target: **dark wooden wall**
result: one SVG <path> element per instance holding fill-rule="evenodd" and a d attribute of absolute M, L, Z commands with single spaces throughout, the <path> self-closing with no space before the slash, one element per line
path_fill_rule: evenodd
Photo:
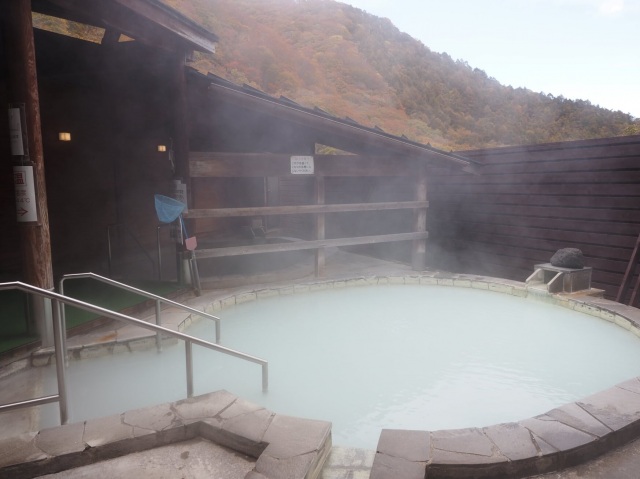
<path fill-rule="evenodd" d="M 533 270 L 534 264 L 548 262 L 555 250 L 566 247 L 574 247 L 583 250 L 587 265 L 593 267 L 593 287 L 604 289 L 609 297 L 615 297 L 640 230 L 640 136 L 464 152 L 459 154 L 485 163 L 480 176 L 435 169 L 430 170 L 428 228 L 430 232 L 429 252 L 430 266 L 448 270 L 498 276 L 524 281 Z"/>
<path fill-rule="evenodd" d="M 479 176 L 452 170 L 430 168 L 428 191 L 428 266 L 450 271 L 477 273 L 525 281 L 536 263 L 545 262 L 561 247 L 580 247 L 594 271 L 594 285 L 615 296 L 640 229 L 640 136 L 465 152 L 461 154 L 485 164 Z M 175 61 L 164 54 L 133 45 L 120 45 L 116 51 L 39 31 L 36 38 L 41 98 L 44 149 L 55 274 L 73 272 L 72 263 L 82 263 L 77 267 L 103 273 L 106 260 L 106 227 L 116 221 L 129 225 L 149 251 L 153 251 L 157 221 L 153 204 L 153 193 L 170 194 L 172 175 L 166 155 L 157 154 L 157 143 L 167 143 L 174 129 L 170 104 L 173 91 L 168 81 Z M 313 137 L 295 125 L 271 121 L 270 117 L 242 110 L 223 97 L 209 98 L 205 85 L 190 85 L 191 146 L 194 151 L 312 153 Z M 327 178 L 326 203 L 338 203 L 412 200 L 413 196 L 412 178 L 351 178 Z M 4 134 L 0 139 L 1 164 L 0 169 L 0 198 L 4 207 L 0 212 L 0 276 L 8 280 L 20 278 L 19 248 L 8 145 Z M 197 207 L 259 206 L 264 203 L 264 181 L 258 177 L 247 179 L 198 180 L 192 185 Z M 327 214 L 327 238 L 410 231 L 412 222 L 411 211 Z M 313 203 L 313 184 L 281 184 L 281 202 Z M 367 251 L 390 258 L 409 261 L 408 243 L 392 243 L 371 247 Z M 313 237 L 313 224 L 307 221 L 290 228 L 294 236 Z M 64 145 L 56 140 L 58 131 L 71 131 L 72 142 Z M 221 230 L 237 230 L 242 224 L 223 224 Z M 6 115 L 0 115 L 0 126 L 7 130 Z M 0 83 L 0 103 L 7 98 Z"/>
<path fill-rule="evenodd" d="M 108 47 L 37 30 L 35 35 L 42 122 L 44 156 L 54 269 L 54 275 L 89 270 L 105 275 L 107 260 L 107 226 L 116 223 L 125 223 L 150 252 L 154 252 L 157 221 L 153 200 L 154 193 L 170 194 L 172 172 L 168 159 L 157 152 L 157 144 L 167 144 L 172 131 L 170 98 L 175 93 L 165 79 L 169 76 L 172 63 L 169 55 L 132 43 Z M 6 142 L 1 142 L 3 166 L 0 170 L 3 210 L 0 216 L 0 271 L 6 279 L 21 279 L 21 270 L 10 161 Z M 71 142 L 59 142 L 57 134 L 61 131 L 71 132 Z M 7 131 L 5 113 L 0 119 L 2 130 Z M 114 241 L 130 237 L 116 233 Z M 0 101 L 5 98 L 0 85 Z"/>

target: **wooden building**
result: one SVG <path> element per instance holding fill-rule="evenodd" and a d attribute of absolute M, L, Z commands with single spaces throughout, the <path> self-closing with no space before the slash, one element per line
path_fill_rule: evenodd
<path fill-rule="evenodd" d="M 14 0 L 1 9 L 0 101 L 21 112 L 28 158 L 13 152 L 8 115 L 0 115 L 1 185 L 0 280 L 22 280 L 50 290 L 56 277 L 71 272 L 109 273 L 108 253 L 111 246 L 124 245 L 116 253 L 146 277 L 155 278 L 162 272 L 156 252 L 159 237 L 166 264 L 174 264 L 175 248 L 166 228 L 158 230 L 153 194 L 172 195 L 176 180 L 187 185 L 189 207 L 187 226 L 202 242 L 196 253 L 201 260 L 245 255 L 248 263 L 257 253 L 312 251 L 321 274 L 323 247 L 340 246 L 413 263 L 416 269 L 430 267 L 524 280 L 536 262 L 545 262 L 558 247 L 581 247 L 594 269 L 594 284 L 614 296 L 638 233 L 638 166 L 639 137 L 449 153 L 343 118 L 210 75 L 203 75 L 187 66 L 192 50 L 213 51 L 217 37 L 156 0 L 104 0 L 100 2 L 74 2 L 67 0 Z M 34 165 L 38 220 L 23 223 L 16 203 L 14 165 Z M 98 41 L 88 41 L 32 27 L 32 13 L 98 28 Z M 265 230 L 293 240 L 285 244 L 243 244 L 244 238 Z M 317 155 L 318 144 L 342 151 L 337 155 Z"/>
<path fill-rule="evenodd" d="M 15 155 L 7 141 L 9 129 L 6 114 L 1 116 L 3 161 L 1 173 L 4 208 L 0 215 L 4 233 L 0 245 L 3 277 L 18 278 L 45 288 L 53 288 L 53 266 L 84 261 L 104 251 L 105 228 L 107 224 L 131 221 L 141 215 L 129 191 L 133 182 L 139 190 L 156 191 L 157 183 L 168 182 L 171 177 L 152 165 L 157 144 L 175 137 L 177 153 L 186 156 L 187 140 L 183 118 L 186 114 L 184 98 L 184 59 L 194 50 L 213 51 L 215 36 L 157 2 L 147 0 L 94 2 L 40 1 L 19 0 L 6 4 L 0 13 L 2 24 L 2 87 L 0 96 L 4 104 L 23 108 L 24 137 L 28 155 Z M 25 222 L 15 207 L 12 166 L 21 164 L 33 165 L 36 187 L 37 221 Z M 85 41 L 32 27 L 32 13 L 81 22 L 97 29 L 101 35 L 99 42 Z"/>
<path fill-rule="evenodd" d="M 409 260 L 416 269 L 424 269 L 427 207 L 426 169 L 429 164 L 468 172 L 473 170 L 475 162 L 454 154 L 445 152 L 359 124 L 350 119 L 342 119 L 316 108 L 306 108 L 285 97 L 274 98 L 250 87 L 236 85 L 213 75 L 205 76 L 190 70 L 189 79 L 190 110 L 196 114 L 190 120 L 190 157 L 189 166 L 193 202 L 188 217 L 194 220 L 197 233 L 221 239 L 228 235 L 227 248 L 207 248 L 196 253 L 202 259 L 251 254 L 316 250 L 316 272 L 322 274 L 322 250 L 328 246 L 382 245 L 403 242 L 411 244 Z M 263 231 L 275 230 L 294 241 L 238 247 L 231 246 L 242 241 L 242 230 L 250 229 L 252 221 L 264 226 Z M 374 177 L 391 186 L 403 177 L 405 186 L 401 194 L 384 195 L 380 189 L 372 190 L 367 185 Z M 329 146 L 346 154 L 323 155 L 315 153 L 319 145 Z M 295 162 L 304 166 L 296 168 Z"/>
<path fill-rule="evenodd" d="M 0 144 L 3 158 L 0 174 L 2 200 L 0 248 L 1 279 L 21 280 L 50 290 L 56 277 L 69 272 L 89 271 L 108 273 L 108 250 L 121 243 L 128 245 L 117 253 L 132 263 L 143 260 L 132 268 L 152 279 L 160 273 L 156 253 L 157 237 L 167 248 L 168 231 L 159 231 L 153 198 L 155 194 L 172 195 L 176 180 L 187 185 L 190 211 L 187 226 L 202 237 L 238 239 L 257 216 L 266 226 L 277 224 L 285 236 L 322 242 L 292 247 L 316 250 L 321 247 L 405 240 L 413 245 L 415 267 L 423 268 L 426 236 L 426 164 L 465 169 L 473 165 L 472 161 L 320 111 L 303 107 L 285 98 L 272 98 L 259 91 L 195 72 L 186 65 L 192 50 L 213 51 L 216 37 L 156 0 L 106 0 L 99 2 L 73 2 L 66 0 L 16 0 L 0 11 L 2 38 L 0 100 L 19 114 L 26 153 L 13 151 L 16 144 L 3 134 Z M 322 203 L 343 203 L 335 182 L 361 177 L 413 178 L 402 200 L 359 200 L 356 206 L 329 206 Z M 325 214 L 368 212 L 403 209 L 408 220 L 394 232 L 335 231 L 335 236 L 325 235 Z M 32 166 L 36 191 L 29 200 L 37 204 L 35 221 L 27 221 L 15 199 L 15 166 Z M 89 41 L 45 30 L 49 18 L 72 21 L 97 30 L 97 40 Z M 350 155 L 323 157 L 314 154 L 318 143 L 345 151 Z M 2 114 L 0 128 L 12 133 L 16 130 Z M 293 173 L 292 159 L 303 157 L 301 169 Z M 300 217 L 285 208 L 312 205 L 313 209 L 296 210 Z M 277 209 L 240 211 L 240 207 Z M 266 219 L 284 211 L 285 217 Z"/>

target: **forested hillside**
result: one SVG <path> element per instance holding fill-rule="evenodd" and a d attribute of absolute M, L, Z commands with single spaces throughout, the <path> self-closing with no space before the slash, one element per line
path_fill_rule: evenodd
<path fill-rule="evenodd" d="M 460 149 L 616 136 L 640 133 L 640 121 L 626 114 L 600 108 L 587 101 L 575 101 L 502 85 L 481 70 L 472 68 L 463 61 L 455 61 L 446 54 L 435 53 L 420 42 L 401 32 L 389 21 L 333 0 L 161 0 L 219 36 L 220 42 L 215 55 L 199 55 L 191 65 L 205 72 L 209 71 L 240 84 L 245 83 L 274 95 L 284 95 L 306 106 L 317 106 L 337 116 L 352 118 L 368 126 L 378 126 L 388 132 L 443 148 Z"/>

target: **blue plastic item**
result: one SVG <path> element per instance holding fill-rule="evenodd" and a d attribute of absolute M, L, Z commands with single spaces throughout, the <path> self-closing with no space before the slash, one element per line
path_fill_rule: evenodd
<path fill-rule="evenodd" d="M 179 217 L 186 207 L 185 204 L 173 198 L 157 194 L 154 196 L 156 213 L 160 222 L 165 223 L 170 223 L 174 221 Z"/>

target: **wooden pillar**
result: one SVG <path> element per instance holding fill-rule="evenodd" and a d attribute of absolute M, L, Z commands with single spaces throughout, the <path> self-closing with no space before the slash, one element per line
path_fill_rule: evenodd
<path fill-rule="evenodd" d="M 187 113 L 186 83 L 184 71 L 186 56 L 183 52 L 176 52 L 169 66 L 169 71 L 171 90 L 170 108 L 171 116 L 171 150 L 170 154 L 173 155 L 174 169 L 173 176 L 175 180 L 180 180 L 187 185 L 187 194 L 185 199 L 188 207 L 193 207 L 193 193 L 191 189 L 191 182 L 189 176 L 189 142 L 186 125 Z M 191 277 L 185 260 L 186 248 L 176 240 L 176 270 L 178 274 L 178 283 L 184 281 L 188 284 Z M 185 220 L 185 224 L 190 235 L 193 221 Z"/>
<path fill-rule="evenodd" d="M 186 56 L 186 52 L 178 52 L 175 56 L 175 60 L 172 66 L 173 72 L 173 87 L 174 91 L 173 106 L 172 110 L 173 114 L 173 130 L 172 135 L 174 154 L 175 168 L 175 176 L 182 179 L 183 182 L 187 184 L 189 200 L 191 204 L 192 196 L 188 157 L 189 153 L 189 141 L 188 112 L 186 88 L 186 78 L 185 74 Z"/>
<path fill-rule="evenodd" d="M 412 251 L 412 268 L 416 271 L 421 271 L 425 269 L 426 259 L 426 239 L 413 240 Z M 426 166 L 424 162 L 419 161 L 415 188 L 414 199 L 417 201 L 427 201 L 427 185 Z M 413 231 L 416 232 L 426 232 L 426 208 L 415 209 Z"/>
<path fill-rule="evenodd" d="M 316 277 L 322 277 L 325 273 L 325 248 L 319 248 L 316 250 L 315 265 L 315 273 Z M 316 204 L 321 205 L 325 204 L 325 178 L 322 176 L 316 176 L 315 188 Z M 321 240 L 325 239 L 325 213 L 316 213 L 316 239 Z"/>
<path fill-rule="evenodd" d="M 46 189 L 36 62 L 30 0 L 14 0 L 3 3 L 1 16 L 8 70 L 8 97 L 10 103 L 24 104 L 28 154 L 24 156 L 13 156 L 15 165 L 33 166 L 34 181 L 38 218 L 37 222 L 19 223 L 24 281 L 32 285 L 49 290 L 54 288 L 48 211 Z M 50 308 L 39 299 L 32 303 L 32 319 L 45 345 L 51 344 L 53 338 L 50 318 L 45 317 Z"/>

